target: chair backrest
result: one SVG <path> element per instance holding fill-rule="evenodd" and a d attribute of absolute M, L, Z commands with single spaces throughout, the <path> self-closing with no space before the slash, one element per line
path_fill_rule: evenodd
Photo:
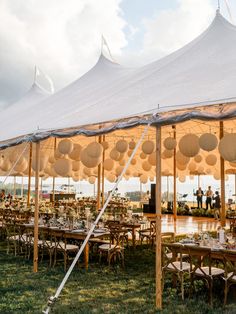
<path fill-rule="evenodd" d="M 110 238 L 110 244 L 114 244 L 115 246 L 119 246 L 123 247 L 127 237 L 128 231 L 128 230 L 120 225 L 111 225 L 109 226 Z"/>
<path fill-rule="evenodd" d="M 178 243 L 162 243 L 162 267 L 163 269 L 167 268 L 171 266 L 173 270 L 174 270 L 178 271 L 182 269 L 182 255 L 183 245 Z M 180 263 L 180 267 L 178 269 L 175 264 L 175 263 L 177 259 Z"/>
<path fill-rule="evenodd" d="M 235 276 L 236 276 L 236 251 L 225 249 L 226 250 L 221 250 L 222 255 L 223 253 L 224 263 L 225 273 L 225 277 L 228 278 L 228 275 L 229 273 L 231 278 Z"/>
<path fill-rule="evenodd" d="M 162 233 L 161 234 L 161 241 L 164 242 L 173 242 L 171 243 L 175 242 L 175 233 L 173 232 L 164 232 Z"/>
<path fill-rule="evenodd" d="M 203 276 L 211 276 L 211 248 L 199 247 L 195 245 L 186 245 L 185 244 L 184 249 L 188 253 L 190 262 L 190 272 L 194 274 L 194 273 L 198 272 L 199 275 L 199 273 Z M 208 272 L 206 272 L 205 268 L 202 267 L 208 267 Z"/>

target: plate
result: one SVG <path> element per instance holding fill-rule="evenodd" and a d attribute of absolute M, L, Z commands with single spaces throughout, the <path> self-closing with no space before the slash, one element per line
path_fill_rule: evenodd
<path fill-rule="evenodd" d="M 84 233 L 85 231 L 85 229 L 74 229 L 76 230 L 72 230 L 71 232 L 76 233 Z"/>
<path fill-rule="evenodd" d="M 107 232 L 107 229 L 94 229 L 94 233 L 102 233 Z"/>

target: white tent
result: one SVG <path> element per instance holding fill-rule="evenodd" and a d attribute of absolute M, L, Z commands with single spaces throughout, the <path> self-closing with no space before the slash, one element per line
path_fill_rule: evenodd
<path fill-rule="evenodd" d="M 235 117 L 236 99 L 235 87 L 236 75 L 236 28 L 226 20 L 217 12 L 215 19 L 206 31 L 192 42 L 176 52 L 158 61 L 137 69 L 128 69 L 108 60 L 101 56 L 97 64 L 84 76 L 57 93 L 37 104 L 18 114 L 14 124 L 9 129 L 9 117 L 3 111 L 0 129 L 0 147 L 14 145 L 23 141 L 42 139 L 52 136 L 71 136 L 77 134 L 94 135 L 117 129 L 129 127 L 150 122 L 162 125 L 177 123 L 191 119 L 214 120 L 221 118 Z"/>

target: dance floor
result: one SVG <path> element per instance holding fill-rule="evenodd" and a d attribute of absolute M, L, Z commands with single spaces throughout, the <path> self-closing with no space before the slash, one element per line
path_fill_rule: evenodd
<path fill-rule="evenodd" d="M 216 220 L 213 218 L 203 217 L 181 216 L 177 216 L 177 220 L 175 222 L 173 216 L 174 215 L 162 215 L 162 232 L 175 232 L 175 234 L 184 234 L 192 232 L 195 233 L 203 232 L 208 231 L 216 231 L 219 226 L 220 226 L 220 222 Z M 226 221 L 226 228 L 230 228 L 229 227 L 230 224 L 228 218 Z M 154 218 L 154 214 L 148 214 L 149 219 L 150 218 Z"/>

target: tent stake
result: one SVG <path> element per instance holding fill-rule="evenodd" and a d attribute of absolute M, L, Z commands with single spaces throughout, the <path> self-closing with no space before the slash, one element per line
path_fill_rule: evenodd
<path fill-rule="evenodd" d="M 156 129 L 156 192 L 156 246 L 156 308 L 161 310 L 162 306 L 162 277 L 161 256 L 162 256 L 161 251 L 161 128 L 159 125 Z"/>

